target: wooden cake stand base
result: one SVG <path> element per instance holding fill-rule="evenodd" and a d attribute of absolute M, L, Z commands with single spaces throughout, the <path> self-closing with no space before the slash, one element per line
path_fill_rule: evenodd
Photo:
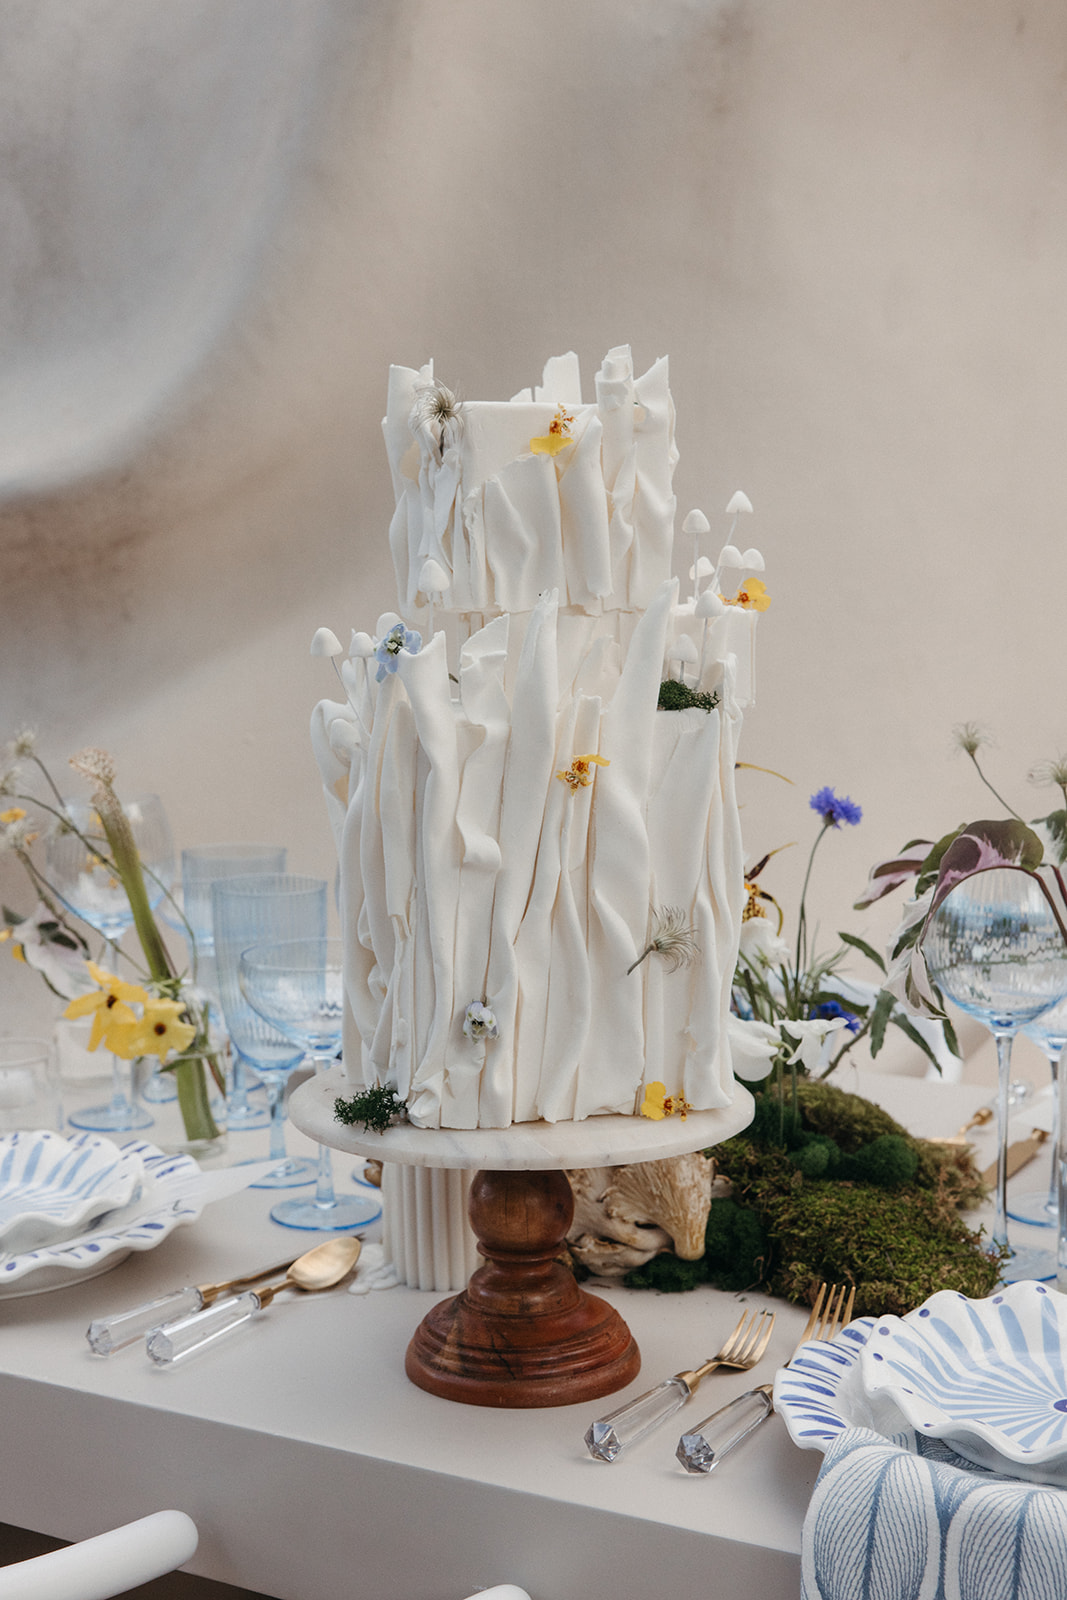
<path fill-rule="evenodd" d="M 568 1180 L 562 1171 L 521 1172 L 479 1171 L 470 1188 L 470 1220 L 486 1263 L 476 1270 L 464 1292 L 435 1306 L 420 1324 L 408 1348 L 404 1370 L 413 1383 L 441 1397 L 484 1406 L 535 1407 L 567 1404 L 602 1397 L 628 1384 L 640 1370 L 640 1354 L 625 1322 L 608 1303 L 583 1291 L 558 1257 L 573 1216 L 573 1198 Z"/>
<path fill-rule="evenodd" d="M 557 1258 L 573 1217 L 573 1200 L 565 1169 L 663 1159 L 716 1144 L 747 1126 L 754 1112 L 751 1094 L 738 1084 L 730 1107 L 661 1122 L 622 1116 L 595 1117 L 581 1123 L 517 1124 L 507 1130 L 437 1130 L 400 1125 L 380 1134 L 346 1127 L 334 1120 L 334 1100 L 354 1092 L 340 1066 L 303 1083 L 290 1097 L 289 1113 L 296 1126 L 318 1141 L 347 1152 L 415 1166 L 476 1169 L 470 1192 L 470 1219 L 484 1260 L 462 1292 L 436 1305 L 418 1326 L 408 1348 L 404 1370 L 414 1384 L 442 1398 L 483 1406 L 524 1408 L 572 1404 L 602 1397 L 628 1385 L 638 1374 L 641 1355 L 624 1321 L 607 1302 L 584 1291 Z"/>

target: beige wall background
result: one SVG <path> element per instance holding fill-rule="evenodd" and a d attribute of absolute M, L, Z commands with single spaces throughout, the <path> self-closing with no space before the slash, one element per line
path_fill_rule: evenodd
<path fill-rule="evenodd" d="M 369 628 L 393 599 L 386 535 L 392 496 L 379 432 L 388 363 L 436 359 L 439 374 L 470 397 L 504 397 L 537 378 L 545 356 L 574 347 L 589 381 L 608 346 L 629 341 L 641 366 L 669 353 L 678 418 L 678 512 L 701 506 L 725 538 L 724 505 L 740 486 L 756 507 L 740 538 L 763 548 L 773 605 L 760 624 L 759 693 L 742 754 L 793 779 L 741 776 L 749 852 L 799 840 L 763 877 L 792 915 L 815 822 L 806 801 L 825 782 L 863 804 L 864 823 L 823 842 L 810 906 L 826 940 L 841 926 L 883 942 L 893 915 L 849 910 L 876 856 L 998 808 L 951 746 L 951 726 L 975 718 L 997 735 L 989 770 L 1028 817 L 1052 807 L 1024 778 L 1034 760 L 1067 749 L 1062 632 L 1067 506 L 1063 440 L 1067 403 L 1067 13 L 1058 0 L 580 0 L 0 0 L 0 733 L 30 722 L 55 765 L 90 741 L 113 751 L 123 788 L 163 794 L 180 846 L 238 838 L 286 841 L 295 869 L 331 873 L 331 846 L 306 728 L 333 675 L 307 652 L 316 626 Z M 49 1010 L 30 975 L 1 962 L 7 1005 Z M 7 870 L 4 897 L 26 896 Z"/>

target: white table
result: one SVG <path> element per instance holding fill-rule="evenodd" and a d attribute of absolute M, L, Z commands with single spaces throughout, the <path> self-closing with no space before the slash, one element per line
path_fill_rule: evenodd
<path fill-rule="evenodd" d="M 593 1462 L 581 1442 L 594 1409 L 600 1413 L 710 1352 L 738 1318 L 737 1299 L 706 1288 L 675 1297 L 609 1288 L 642 1349 L 644 1371 L 634 1385 L 599 1406 L 498 1412 L 442 1401 L 410 1385 L 402 1373 L 407 1339 L 436 1296 L 402 1288 L 356 1297 L 342 1289 L 316 1298 L 282 1299 L 229 1343 L 174 1370 L 155 1370 L 136 1346 L 105 1360 L 91 1355 L 82 1335 L 91 1316 L 130 1305 L 186 1282 L 210 1281 L 299 1252 L 303 1237 L 268 1221 L 269 1192 L 250 1190 L 209 1206 L 200 1221 L 95 1280 L 51 1294 L 0 1302 L 0 1520 L 72 1540 L 138 1515 L 173 1505 L 195 1517 L 202 1541 L 189 1570 L 291 1600 L 454 1600 L 507 1579 L 525 1586 L 536 1600 L 619 1600 L 619 1596 L 714 1593 L 754 1600 L 796 1600 L 802 1518 L 822 1457 L 795 1449 L 775 1417 L 710 1478 L 688 1477 L 673 1460 L 673 1424 L 615 1465 Z M 980 1087 L 872 1077 L 863 1086 L 875 1098 L 898 1101 L 916 1131 L 952 1132 L 988 1094 Z M 806 1314 L 777 1301 L 778 1322 L 762 1377 L 791 1353 Z M 748 1375 L 719 1373 L 704 1382 L 690 1422 L 751 1385 Z M 263 1135 L 231 1140 L 235 1157 L 262 1153 Z M 350 1161 L 337 1159 L 339 1182 L 346 1183 Z M 1035 1187 L 1035 1167 L 1019 1178 Z"/>

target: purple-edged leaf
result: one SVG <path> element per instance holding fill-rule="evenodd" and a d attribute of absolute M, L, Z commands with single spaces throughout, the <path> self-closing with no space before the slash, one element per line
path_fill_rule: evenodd
<path fill-rule="evenodd" d="M 967 825 L 950 844 L 943 854 L 927 922 L 956 886 L 977 873 L 998 868 L 1016 868 L 1035 874 L 1043 859 L 1043 843 L 1028 826 L 1018 819 L 998 819 L 975 822 Z"/>
<path fill-rule="evenodd" d="M 895 857 L 877 863 L 871 868 L 868 883 L 860 898 L 854 904 L 854 909 L 864 909 L 903 885 L 920 871 L 932 848 L 931 841 L 919 840 L 910 843 Z"/>

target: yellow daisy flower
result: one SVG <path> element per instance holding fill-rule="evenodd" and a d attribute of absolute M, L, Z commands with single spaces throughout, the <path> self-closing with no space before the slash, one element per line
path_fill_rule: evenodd
<path fill-rule="evenodd" d="M 573 415 L 567 413 L 561 403 L 546 435 L 534 437 L 530 441 L 530 451 L 535 454 L 546 454 L 553 457 L 574 441 L 570 430 L 574 420 Z"/>

